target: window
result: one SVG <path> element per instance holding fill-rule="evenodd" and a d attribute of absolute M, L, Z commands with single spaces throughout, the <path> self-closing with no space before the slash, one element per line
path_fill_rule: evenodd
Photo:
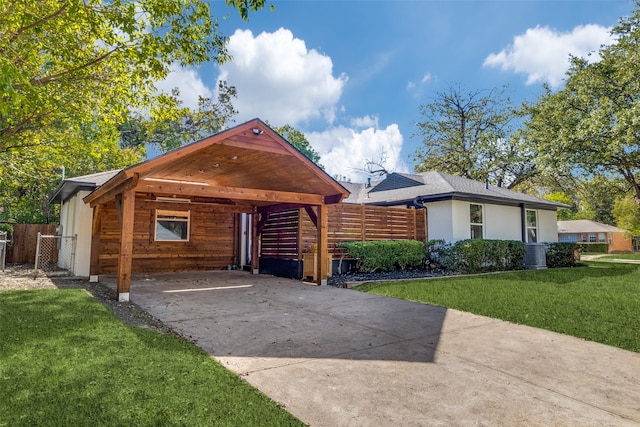
<path fill-rule="evenodd" d="M 535 243 L 538 241 L 537 224 L 537 210 L 526 210 L 526 226 L 527 242 L 531 243 Z"/>
<path fill-rule="evenodd" d="M 483 239 L 483 206 L 476 204 L 470 204 L 470 239 Z"/>
<path fill-rule="evenodd" d="M 595 243 L 597 241 L 596 238 L 596 233 L 589 233 L 589 242 L 591 243 Z"/>
<path fill-rule="evenodd" d="M 155 241 L 189 241 L 189 229 L 190 211 L 178 211 L 164 210 L 156 209 L 155 232 Z"/>

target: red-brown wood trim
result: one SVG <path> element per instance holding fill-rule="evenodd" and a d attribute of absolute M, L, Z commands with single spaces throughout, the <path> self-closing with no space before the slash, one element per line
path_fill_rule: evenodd
<path fill-rule="evenodd" d="M 122 220 L 120 226 L 121 231 L 120 236 L 120 249 L 118 263 L 118 274 L 117 289 L 118 299 L 121 300 L 121 295 L 130 293 L 133 250 L 134 217 L 135 209 L 135 191 L 129 190 L 122 193 L 122 200 L 121 204 Z"/>
<path fill-rule="evenodd" d="M 317 284 L 319 285 L 326 284 L 328 273 L 327 259 L 329 255 L 328 252 L 328 210 L 326 205 L 319 205 L 318 208 L 317 244 Z"/>

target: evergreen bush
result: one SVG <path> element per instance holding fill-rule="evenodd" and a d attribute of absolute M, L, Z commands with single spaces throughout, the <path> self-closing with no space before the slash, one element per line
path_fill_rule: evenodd
<path fill-rule="evenodd" d="M 382 240 L 380 241 L 369 241 L 343 242 L 336 245 L 339 247 L 345 248 L 350 256 L 358 261 L 356 267 L 360 272 L 392 271 L 398 269 L 402 270 L 419 268 L 423 266 L 425 259 L 425 248 L 424 243 L 418 241 L 406 240 Z"/>

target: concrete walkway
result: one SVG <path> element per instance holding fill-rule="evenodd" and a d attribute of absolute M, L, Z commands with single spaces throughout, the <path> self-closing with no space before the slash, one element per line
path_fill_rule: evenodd
<path fill-rule="evenodd" d="M 312 286 L 300 282 L 238 272 L 183 273 L 133 277 L 131 299 L 191 340 L 306 423 L 315 426 L 494 426 L 640 426 L 640 354 L 533 328 L 457 311 L 362 293 L 354 290 Z"/>

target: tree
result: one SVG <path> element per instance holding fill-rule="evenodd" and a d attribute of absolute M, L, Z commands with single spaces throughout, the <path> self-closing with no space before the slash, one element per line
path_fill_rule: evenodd
<path fill-rule="evenodd" d="M 37 150 L 29 150 L 24 152 L 12 151 L 0 155 L 5 172 L 0 178 L 0 221 L 31 223 L 42 223 L 55 222 L 58 214 L 57 207 L 49 204 L 49 198 L 60 181 L 63 167 L 67 176 L 78 176 L 96 172 L 123 168 L 142 160 L 142 152 L 138 149 L 119 149 L 118 144 L 119 135 L 110 127 L 95 126 L 88 126 L 79 134 L 75 133 L 75 129 L 70 129 L 65 135 L 64 141 L 54 146 L 44 146 Z"/>
<path fill-rule="evenodd" d="M 323 169 L 325 168 L 320 163 L 320 157 L 319 152 L 315 151 L 303 133 L 288 124 L 286 124 L 278 128 L 273 129 L 303 154 Z"/>
<path fill-rule="evenodd" d="M 157 110 L 170 117 L 177 112 L 174 105 L 156 94 L 155 82 L 166 77 L 172 64 L 195 65 L 208 61 L 224 62 L 230 58 L 225 47 L 226 38 L 218 33 L 218 24 L 210 15 L 209 4 L 203 0 L 140 0 L 136 1 L 78 0 L 31 0 L 0 3 L 0 84 L 3 90 L 0 100 L 0 152 L 37 146 L 54 144 L 61 132 L 72 127 L 101 121 L 112 123 L 123 117 L 129 108 L 163 106 Z M 263 7 L 265 0 L 226 0 L 227 4 L 237 7 L 245 19 L 250 11 Z"/>
<path fill-rule="evenodd" d="M 530 108 L 530 117 L 527 127 L 537 151 L 538 159 L 545 165 L 557 170 L 571 170 L 576 174 L 587 176 L 604 173 L 624 178 L 631 188 L 636 201 L 640 204 L 640 108 L 640 27 L 640 2 L 636 1 L 636 9 L 631 17 L 621 19 L 611 33 L 617 41 L 609 46 L 603 46 L 599 51 L 600 60 L 592 63 L 583 58 L 572 58 L 563 89 L 554 93 L 546 86 L 544 94 Z"/>
<path fill-rule="evenodd" d="M 616 219 L 617 227 L 629 231 L 633 236 L 640 236 L 640 208 L 634 199 L 632 195 L 628 196 L 617 200 L 613 208 L 613 214 Z"/>
<path fill-rule="evenodd" d="M 431 102 L 420 106 L 421 119 L 414 124 L 419 128 L 415 136 L 422 138 L 423 146 L 414 153 L 415 168 L 416 172 L 437 170 L 475 180 L 483 181 L 487 179 L 495 185 L 512 189 L 535 176 L 537 172 L 534 156 L 528 145 L 527 139 L 522 130 L 514 128 L 520 113 L 510 106 L 505 87 L 488 90 L 477 90 L 466 93 L 457 85 L 449 87 L 445 92 L 439 92 Z"/>
<path fill-rule="evenodd" d="M 193 110 L 187 107 L 182 107 L 182 102 L 179 97 L 179 91 L 176 87 L 172 92 L 171 100 L 178 108 L 177 114 L 171 118 L 164 117 L 160 114 L 144 115 L 138 112 L 129 112 L 129 117 L 127 121 L 117 126 L 121 136 L 120 143 L 122 147 L 144 147 L 150 144 L 164 153 L 189 143 L 194 142 L 222 131 L 233 121 L 232 117 L 237 113 L 232 104 L 232 98 L 236 97 L 237 93 L 234 86 L 228 86 L 225 81 L 218 84 L 218 95 L 215 101 L 211 98 L 199 97 L 197 110 Z"/>
<path fill-rule="evenodd" d="M 226 38 L 218 32 L 218 23 L 210 14 L 209 3 L 204 0 L 28 0 L 0 2 L 0 155 L 0 206 L 4 209 L 0 218 L 31 222 L 51 221 L 55 215 L 47 203 L 48 196 L 59 181 L 60 167 L 65 166 L 69 175 L 78 175 L 127 166 L 141 160 L 139 148 L 118 148 L 120 134 L 116 128 L 131 110 L 151 111 L 157 120 L 176 119 L 181 111 L 174 98 L 156 91 L 155 82 L 166 77 L 172 65 L 190 66 L 209 61 L 220 63 L 230 59 L 225 46 Z M 264 6 L 264 0 L 226 0 L 227 5 L 237 8 L 243 18 Z"/>

